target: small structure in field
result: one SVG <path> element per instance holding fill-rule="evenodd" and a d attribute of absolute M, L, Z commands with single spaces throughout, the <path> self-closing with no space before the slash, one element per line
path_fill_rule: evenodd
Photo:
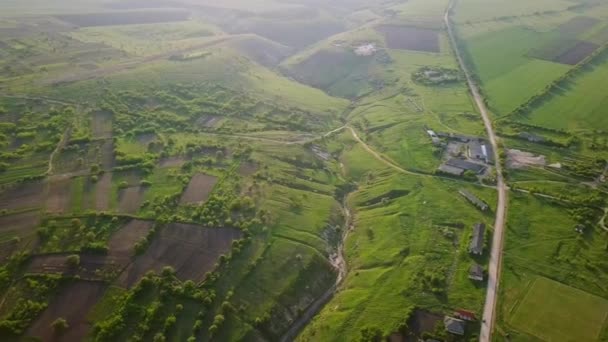
<path fill-rule="evenodd" d="M 377 50 L 375 45 L 370 43 L 371 44 L 366 44 L 356 47 L 354 51 L 356 55 L 361 56 L 371 56 L 375 54 Z"/>
<path fill-rule="evenodd" d="M 526 132 L 521 132 L 519 135 L 520 138 L 527 140 L 530 142 L 544 142 L 546 139 L 543 137 L 532 133 Z"/>
<path fill-rule="evenodd" d="M 432 130 L 427 130 L 426 132 L 430 137 L 434 145 L 440 145 L 441 143 L 441 141 L 437 134 Z"/>
<path fill-rule="evenodd" d="M 473 194 L 466 190 L 459 190 L 459 194 L 466 198 L 467 200 L 477 207 L 482 211 L 487 211 L 489 208 L 488 204 L 487 204 Z"/>
<path fill-rule="evenodd" d="M 456 309 L 453 315 L 460 319 L 473 322 L 477 320 L 475 313 L 467 310 L 461 309 Z"/>
<path fill-rule="evenodd" d="M 476 263 L 471 266 L 471 267 L 469 271 L 469 279 L 471 279 L 477 281 L 483 281 L 484 279 L 484 271 L 482 266 Z"/>
<path fill-rule="evenodd" d="M 450 333 L 457 335 L 464 335 L 466 322 L 460 319 L 459 319 L 452 317 L 446 316 L 444 319 L 444 323 L 446 330 Z"/>
<path fill-rule="evenodd" d="M 485 225 L 484 223 L 478 223 L 474 225 L 473 236 L 469 248 L 469 252 L 472 254 L 479 255 L 483 254 L 484 245 Z"/>

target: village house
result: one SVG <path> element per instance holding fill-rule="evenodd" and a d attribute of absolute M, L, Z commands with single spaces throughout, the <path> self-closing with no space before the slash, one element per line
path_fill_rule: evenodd
<path fill-rule="evenodd" d="M 444 323 L 446 330 L 450 333 L 457 335 L 464 335 L 466 322 L 462 320 L 452 317 L 446 316 L 444 319 Z"/>
<path fill-rule="evenodd" d="M 475 313 L 467 310 L 461 309 L 456 309 L 453 315 L 460 319 L 473 322 L 477 320 Z"/>
<path fill-rule="evenodd" d="M 469 248 L 469 252 L 472 254 L 479 255 L 483 254 L 484 245 L 485 223 L 475 223 L 473 231 L 473 236 Z"/>

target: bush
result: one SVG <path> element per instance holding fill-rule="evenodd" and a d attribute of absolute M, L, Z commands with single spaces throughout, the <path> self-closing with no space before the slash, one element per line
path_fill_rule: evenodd
<path fill-rule="evenodd" d="M 59 335 L 65 332 L 69 327 L 67 320 L 63 318 L 57 318 L 51 325 L 51 327 L 54 333 Z"/>
<path fill-rule="evenodd" d="M 75 254 L 67 257 L 66 262 L 67 266 L 73 269 L 78 267 L 80 264 L 80 256 Z"/>

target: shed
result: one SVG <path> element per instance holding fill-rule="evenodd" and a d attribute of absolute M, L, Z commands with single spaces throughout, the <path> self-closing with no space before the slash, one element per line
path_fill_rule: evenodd
<path fill-rule="evenodd" d="M 483 173 L 486 169 L 487 168 L 483 165 L 477 164 L 469 161 L 457 158 L 452 158 L 445 162 L 446 166 L 447 165 L 471 171 L 476 173 L 479 174 Z"/>
<path fill-rule="evenodd" d="M 482 266 L 476 263 L 471 266 L 469 273 L 469 279 L 475 280 L 478 281 L 483 281 L 484 279 L 484 271 Z"/>
<path fill-rule="evenodd" d="M 464 174 L 465 170 L 461 168 L 456 167 L 444 164 L 442 164 L 437 170 L 443 173 L 452 175 L 457 176 L 461 176 Z"/>
<path fill-rule="evenodd" d="M 466 322 L 462 320 L 452 317 L 446 316 L 444 319 L 444 324 L 447 331 L 453 334 L 460 335 L 464 335 L 465 331 L 465 326 Z"/>
<path fill-rule="evenodd" d="M 485 223 L 478 223 L 474 225 L 473 234 L 469 249 L 469 252 L 473 254 L 479 255 L 483 254 L 484 241 L 485 227 Z"/>

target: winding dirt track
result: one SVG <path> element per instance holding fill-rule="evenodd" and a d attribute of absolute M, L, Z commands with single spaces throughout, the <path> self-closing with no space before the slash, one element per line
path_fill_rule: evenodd
<path fill-rule="evenodd" d="M 499 286 L 502 254 L 504 243 L 504 234 L 508 199 L 507 194 L 508 190 L 503 177 L 496 135 L 493 128 L 488 109 L 481 94 L 470 73 L 459 50 L 452 25 L 450 19 L 450 15 L 453 9 L 454 4 L 454 0 L 451 0 L 445 13 L 444 20 L 453 49 L 462 70 L 465 75 L 467 83 L 474 101 L 482 116 L 487 133 L 489 139 L 494 151 L 496 164 L 498 199 L 491 251 L 488 269 L 488 276 L 486 297 L 481 328 L 480 337 L 481 342 L 490 342 L 495 319 L 496 305 Z"/>

